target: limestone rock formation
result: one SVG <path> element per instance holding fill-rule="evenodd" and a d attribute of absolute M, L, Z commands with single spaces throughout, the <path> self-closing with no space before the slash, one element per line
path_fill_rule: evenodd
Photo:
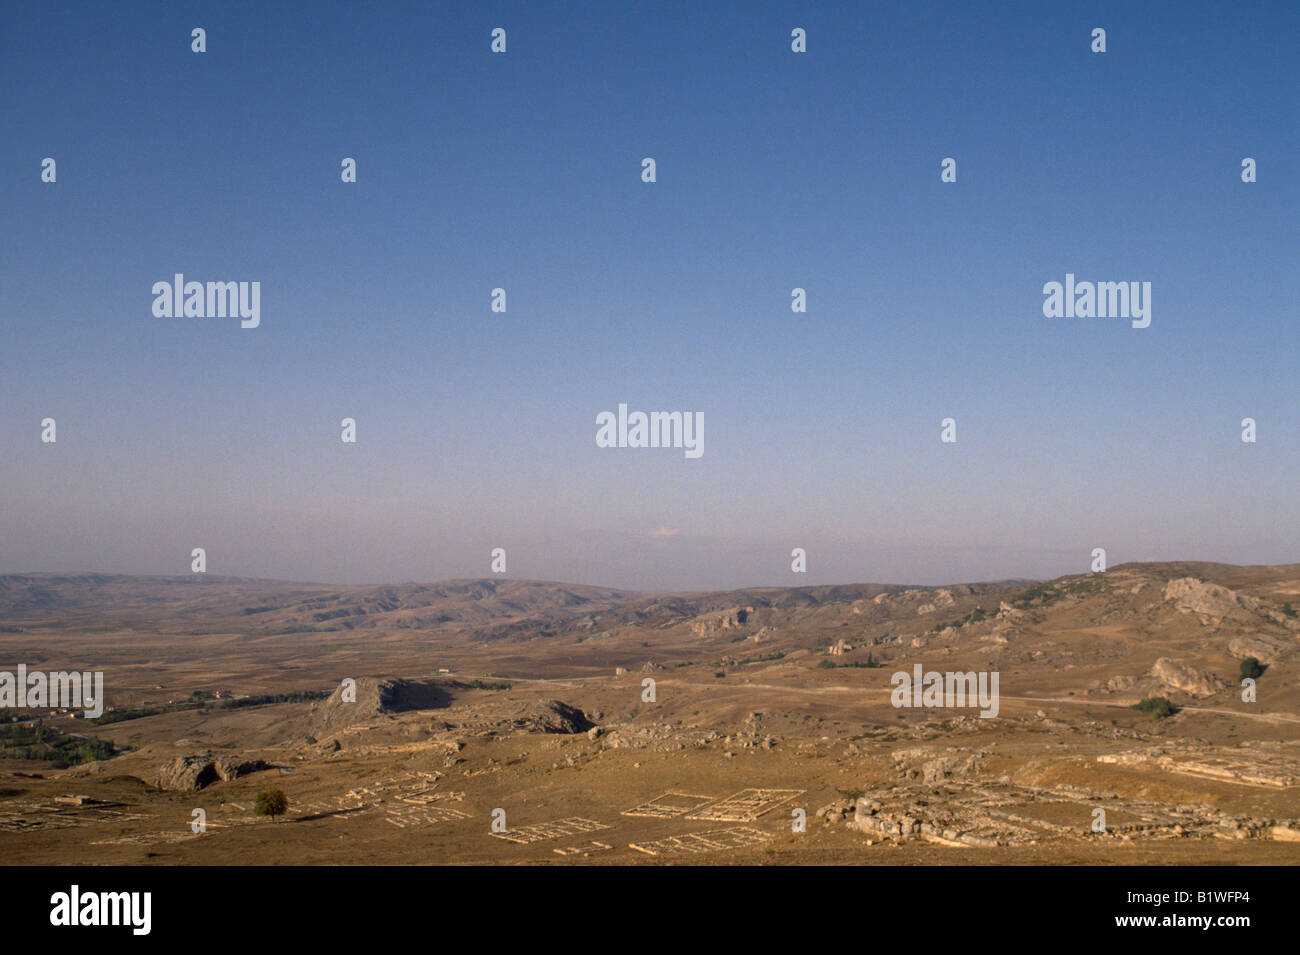
<path fill-rule="evenodd" d="M 1271 665 L 1295 649 L 1294 645 L 1280 639 L 1257 635 L 1240 635 L 1232 639 L 1228 645 L 1229 652 L 1238 659 L 1254 657 L 1264 664 Z"/>
<path fill-rule="evenodd" d="M 696 637 L 707 637 L 721 632 L 743 628 L 750 623 L 755 609 L 752 605 L 703 615 L 691 624 L 692 630 Z"/>
<path fill-rule="evenodd" d="M 1295 622 L 1279 611 L 1257 599 L 1222 586 L 1202 581 L 1192 577 L 1184 577 L 1168 581 L 1164 591 L 1164 600 L 1173 602 L 1180 611 L 1194 613 L 1213 620 L 1233 619 L 1241 621 L 1255 620 L 1262 616 L 1278 624 L 1289 625 Z"/>
<path fill-rule="evenodd" d="M 175 791 L 198 791 L 219 778 L 209 754 L 180 756 L 168 761 L 159 767 L 157 784 L 161 789 Z"/>
<path fill-rule="evenodd" d="M 1195 613 L 1214 618 L 1221 618 L 1231 616 L 1244 616 L 1243 609 L 1234 592 L 1223 586 L 1200 581 L 1192 577 L 1185 577 L 1171 580 L 1165 585 L 1164 600 L 1173 602 L 1180 611 Z"/>
<path fill-rule="evenodd" d="M 1151 670 L 1151 676 L 1168 688 L 1181 691 L 1194 696 L 1210 696 L 1224 688 L 1226 682 L 1218 676 L 1208 671 L 1196 668 L 1176 660 L 1163 657 L 1157 660 Z"/>
<path fill-rule="evenodd" d="M 231 755 L 213 756 L 209 752 L 179 756 L 164 763 L 158 768 L 157 781 L 159 788 L 171 791 L 198 791 L 219 780 L 230 781 L 246 774 L 272 768 L 262 760 L 247 760 Z"/>

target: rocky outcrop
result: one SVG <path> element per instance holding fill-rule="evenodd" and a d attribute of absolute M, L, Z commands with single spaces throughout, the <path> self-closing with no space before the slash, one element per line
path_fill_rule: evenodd
<path fill-rule="evenodd" d="M 1227 588 L 1190 577 L 1184 577 L 1168 581 L 1164 591 L 1164 599 L 1173 603 L 1181 611 L 1219 619 L 1234 616 L 1243 617 L 1247 615 L 1235 592 Z"/>
<path fill-rule="evenodd" d="M 926 615 L 935 612 L 939 609 L 951 606 L 955 601 L 951 591 L 947 589 L 938 589 L 933 593 L 932 600 L 917 607 L 916 615 Z M 910 590 L 904 596 L 914 593 Z"/>
<path fill-rule="evenodd" d="M 936 784 L 949 779 L 967 777 L 985 770 L 988 753 L 984 751 L 970 752 L 949 748 L 937 751 L 924 747 L 895 750 L 891 755 L 896 769 L 904 779 L 913 780 L 919 779 L 927 784 Z"/>
<path fill-rule="evenodd" d="M 1262 617 L 1292 629 L 1300 629 L 1300 621 L 1290 618 L 1279 610 L 1254 597 L 1190 577 L 1173 579 L 1167 583 L 1164 592 L 1165 601 L 1173 602 L 1180 611 L 1194 613 L 1211 620 L 1220 621 L 1224 619 L 1255 620 Z"/>
<path fill-rule="evenodd" d="M 537 699 L 533 701 L 505 700 L 477 706 L 460 718 L 456 731 L 458 735 L 483 737 L 517 733 L 585 734 L 596 724 L 579 708 L 558 700 Z"/>
<path fill-rule="evenodd" d="M 179 756 L 161 765 L 158 770 L 157 785 L 162 789 L 172 791 L 198 791 L 218 779 L 211 756 L 204 754 Z"/>
<path fill-rule="evenodd" d="M 350 725 L 386 714 L 393 714 L 407 711 L 440 709 L 449 705 L 450 697 L 445 688 L 437 682 L 389 678 L 362 677 L 355 680 L 355 688 L 343 683 L 325 700 L 313 705 L 311 717 L 313 735 L 321 736 Z"/>
<path fill-rule="evenodd" d="M 1228 645 L 1229 652 L 1238 659 L 1254 657 L 1262 663 L 1271 665 L 1293 650 L 1295 646 L 1283 640 L 1259 635 L 1240 635 L 1232 639 Z"/>
<path fill-rule="evenodd" d="M 696 637 L 707 637 L 722 632 L 743 628 L 751 622 L 754 611 L 754 606 L 732 608 L 734 609 L 703 615 L 691 624 L 692 631 Z"/>
<path fill-rule="evenodd" d="M 209 752 L 179 756 L 164 763 L 157 770 L 157 785 L 162 789 L 172 791 L 198 791 L 217 781 L 229 781 L 250 773 L 273 768 L 262 760 L 247 760 L 231 755 L 222 755 L 214 758 Z"/>
<path fill-rule="evenodd" d="M 921 764 L 920 769 L 922 781 L 927 784 L 935 784 L 954 777 L 960 778 L 976 773 L 984 768 L 984 762 L 977 756 L 944 756 L 929 760 Z"/>
<path fill-rule="evenodd" d="M 523 705 L 518 716 L 512 721 L 514 728 L 533 732 L 571 734 L 587 733 L 595 725 L 581 709 L 558 700 L 543 700 L 531 705 Z"/>
<path fill-rule="evenodd" d="M 230 781 L 248 774 L 273 768 L 271 765 L 261 760 L 246 760 L 233 756 L 219 756 L 213 760 L 213 768 L 221 781 Z"/>
<path fill-rule="evenodd" d="M 1226 686 L 1226 681 L 1211 672 L 1193 667 L 1176 660 L 1162 657 L 1157 660 L 1150 671 L 1152 677 L 1167 688 L 1184 692 L 1194 696 L 1209 696 L 1218 692 Z"/>
<path fill-rule="evenodd" d="M 626 724 L 612 728 L 601 735 L 600 741 L 606 749 L 645 749 L 663 752 L 676 752 L 688 749 L 701 749 L 724 738 L 717 731 L 683 731 L 667 723 L 650 723 L 646 724 Z M 760 746 L 771 748 L 775 743 L 763 746 L 764 742 L 748 726 L 742 737 L 726 737 L 727 743 L 735 743 L 743 747 Z"/>

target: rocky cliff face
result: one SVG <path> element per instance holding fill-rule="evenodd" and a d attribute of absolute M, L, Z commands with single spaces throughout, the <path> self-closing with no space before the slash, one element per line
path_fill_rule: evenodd
<path fill-rule="evenodd" d="M 743 628 L 750 623 L 755 610 L 754 606 L 746 606 L 703 615 L 691 624 L 692 630 L 696 637 L 708 637 L 721 632 Z"/>

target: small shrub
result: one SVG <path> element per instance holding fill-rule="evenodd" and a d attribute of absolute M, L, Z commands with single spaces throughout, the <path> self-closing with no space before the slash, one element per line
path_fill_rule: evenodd
<path fill-rule="evenodd" d="M 1178 712 L 1179 708 L 1165 697 L 1147 697 L 1140 702 L 1132 706 L 1133 709 L 1151 713 L 1157 719 L 1162 719 L 1173 715 Z"/>

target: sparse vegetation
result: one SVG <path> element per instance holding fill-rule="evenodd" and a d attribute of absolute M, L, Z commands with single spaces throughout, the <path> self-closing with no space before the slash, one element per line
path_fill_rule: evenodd
<path fill-rule="evenodd" d="M 971 623 L 977 623 L 989 619 L 992 615 L 981 606 L 977 606 L 974 610 L 958 620 L 948 623 L 941 623 L 935 626 L 931 632 L 938 633 L 949 627 L 955 628 L 959 628 Z"/>
<path fill-rule="evenodd" d="M 0 758 L 11 759 L 50 761 L 62 766 L 69 766 L 112 758 L 118 752 L 111 744 L 96 737 L 84 737 L 67 735 L 37 720 L 23 722 L 0 727 Z"/>
<path fill-rule="evenodd" d="M 275 818 L 285 813 L 288 807 L 288 799 L 284 792 L 279 789 L 272 788 L 263 790 L 257 794 L 254 809 L 255 814 Z"/>
<path fill-rule="evenodd" d="M 1057 586 L 1050 584 L 1041 584 L 1030 588 L 1009 602 L 1015 609 L 1028 609 L 1035 606 L 1040 607 L 1048 606 L 1068 596 L 1080 596 L 1100 591 L 1102 584 L 1101 579 L 1090 576 L 1077 579 L 1070 583 Z"/>
<path fill-rule="evenodd" d="M 97 725 L 108 724 L 146 717 L 180 709 L 196 709 L 196 705 L 186 704 L 168 706 L 164 705 L 132 707 L 133 708 L 120 708 L 107 711 L 100 716 L 88 721 Z"/>
<path fill-rule="evenodd" d="M 98 725 L 114 723 L 179 711 L 201 709 L 214 703 L 209 697 L 199 695 L 203 691 L 195 691 L 189 699 L 178 703 L 149 705 L 119 708 L 107 711 L 100 716 L 88 721 Z M 221 700 L 216 704 L 219 709 L 235 709 L 245 707 L 271 704 L 307 702 L 325 699 L 330 695 L 328 691 L 316 690 L 308 690 L 276 694 L 265 694 L 234 699 Z"/>
<path fill-rule="evenodd" d="M 1147 697 L 1130 708 L 1150 713 L 1157 719 L 1162 719 L 1176 714 L 1180 708 L 1164 697 Z"/>
<path fill-rule="evenodd" d="M 747 665 L 756 663 L 773 661 L 781 659 L 785 657 L 786 653 L 782 651 L 773 651 L 765 653 L 757 654 L 745 657 L 736 661 L 736 665 Z"/>
<path fill-rule="evenodd" d="M 854 660 L 836 662 L 828 658 L 823 658 L 818 664 L 818 668 L 822 669 L 841 668 L 879 668 L 882 664 L 874 658 L 869 651 L 866 661 Z"/>
<path fill-rule="evenodd" d="M 487 681 L 475 678 L 471 680 L 463 682 L 463 686 L 471 688 L 497 691 L 508 690 L 512 688 L 512 684 L 506 681 Z"/>

